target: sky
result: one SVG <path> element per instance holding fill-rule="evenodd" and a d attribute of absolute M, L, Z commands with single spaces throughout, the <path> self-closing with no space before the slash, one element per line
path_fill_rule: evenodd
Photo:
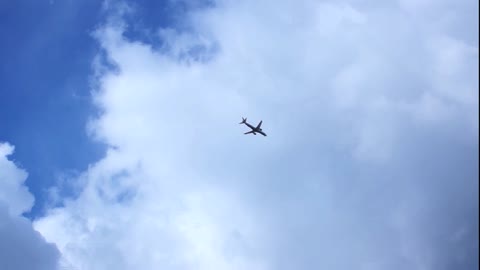
<path fill-rule="evenodd" d="M 476 269 L 479 265 L 478 251 L 479 103 L 478 2 L 470 0 L 324 1 L 320 0 L 242 1 L 219 0 L 205 1 L 169 0 L 162 1 L 72 0 L 0 2 L 0 34 L 3 38 L 0 54 L 0 269 L 212 269 L 232 270 L 343 269 Z M 244 116 L 253 125 L 262 120 L 267 137 L 242 134 L 249 128 L 238 124 Z"/>

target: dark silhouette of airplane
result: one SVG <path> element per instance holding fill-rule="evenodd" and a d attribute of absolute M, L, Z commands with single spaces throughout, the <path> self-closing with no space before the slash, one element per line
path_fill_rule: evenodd
<path fill-rule="evenodd" d="M 245 121 L 247 121 L 247 119 L 242 117 L 242 122 L 238 123 L 240 124 L 244 124 L 248 126 L 248 127 L 252 129 L 251 131 L 244 133 L 245 134 L 249 134 L 254 133 L 252 134 L 256 135 L 256 133 L 262 134 L 264 136 L 268 136 L 261 130 L 262 121 L 260 121 L 256 128 Z"/>

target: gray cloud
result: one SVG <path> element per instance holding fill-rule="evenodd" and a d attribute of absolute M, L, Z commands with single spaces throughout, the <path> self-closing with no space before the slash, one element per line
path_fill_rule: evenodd
<path fill-rule="evenodd" d="M 0 211 L 0 236 L 2 240 L 0 243 L 0 268 L 5 269 L 33 269 L 46 270 L 57 269 L 57 265 L 59 257 L 59 253 L 53 244 L 47 243 L 43 237 L 38 232 L 33 229 L 30 221 L 23 217 L 13 216 L 9 215 L 5 206 L 1 204 Z"/>

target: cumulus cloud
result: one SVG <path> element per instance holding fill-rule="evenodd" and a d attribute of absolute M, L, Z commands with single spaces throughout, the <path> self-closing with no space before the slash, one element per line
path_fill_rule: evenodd
<path fill-rule="evenodd" d="M 110 146 L 106 156 L 74 180 L 82 184 L 77 197 L 70 198 L 35 222 L 35 228 L 60 248 L 64 262 L 78 269 L 390 269 L 462 269 L 478 267 L 478 46 L 462 36 L 473 35 L 474 27 L 459 14 L 449 14 L 449 7 L 472 5 L 469 1 L 438 2 L 425 0 L 419 6 L 410 1 L 372 3 L 364 1 L 218 1 L 207 8 L 188 13 L 178 28 L 159 29 L 155 35 L 163 43 L 154 44 L 126 35 L 126 23 L 117 16 L 98 29 L 95 35 L 103 51 L 96 63 L 97 88 L 94 92 L 94 102 L 103 113 L 89 125 L 92 136 Z M 254 122 L 263 120 L 268 137 L 243 136 L 244 127 L 237 124 L 242 115 Z M 439 15 L 422 19 L 419 14 L 435 8 Z M 450 21 L 434 21 L 448 12 Z M 451 28 L 463 34 L 451 35 Z"/>
<path fill-rule="evenodd" d="M 14 147 L 7 143 L 0 143 L 0 250 L 0 269 L 46 269 L 44 270 L 56 269 L 59 253 L 54 245 L 46 242 L 44 238 L 38 232 L 33 229 L 31 222 L 27 219 L 21 216 L 21 214 L 31 209 L 34 199 L 25 186 L 24 182 L 27 177 L 27 173 L 23 170 L 19 168 L 10 160 L 7 157 L 13 153 Z"/>

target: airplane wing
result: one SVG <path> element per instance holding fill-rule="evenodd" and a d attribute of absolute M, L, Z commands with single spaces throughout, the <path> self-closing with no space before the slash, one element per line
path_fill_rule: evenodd
<path fill-rule="evenodd" d="M 245 133 L 243 134 L 250 134 L 255 132 L 253 130 Z"/>
<path fill-rule="evenodd" d="M 257 129 L 261 127 L 262 123 L 262 121 L 260 121 L 256 128 Z"/>

